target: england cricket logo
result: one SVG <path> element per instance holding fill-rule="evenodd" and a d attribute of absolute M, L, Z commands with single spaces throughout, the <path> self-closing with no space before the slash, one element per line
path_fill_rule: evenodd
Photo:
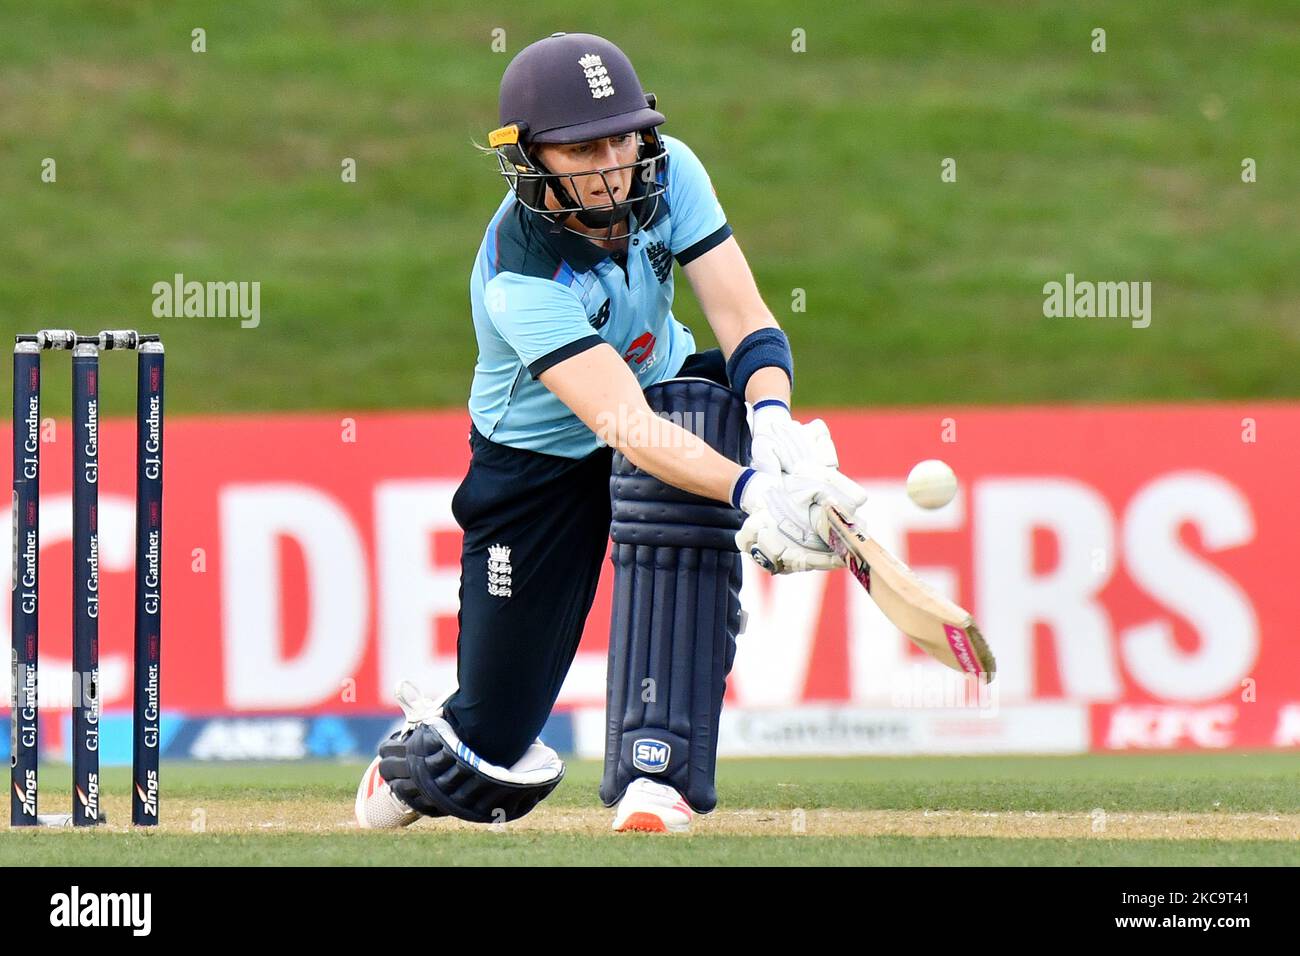
<path fill-rule="evenodd" d="M 587 54 L 580 58 L 578 62 L 583 69 L 593 98 L 598 99 L 614 95 L 615 91 L 610 78 L 600 56 L 595 54 Z"/>
<path fill-rule="evenodd" d="M 653 242 L 646 248 L 655 276 L 661 284 L 667 280 L 672 270 L 672 254 L 662 242 Z"/>
<path fill-rule="evenodd" d="M 487 568 L 488 592 L 491 596 L 509 598 L 512 593 L 512 566 L 510 560 L 511 547 L 497 544 L 489 546 L 489 556 Z"/>

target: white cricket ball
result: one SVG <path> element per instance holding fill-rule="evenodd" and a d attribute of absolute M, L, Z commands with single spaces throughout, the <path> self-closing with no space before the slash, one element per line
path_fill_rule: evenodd
<path fill-rule="evenodd" d="M 945 462 L 935 459 L 927 459 L 916 464 L 908 475 L 906 489 L 909 496 L 917 505 L 929 509 L 936 509 L 946 505 L 954 498 L 957 488 L 957 481 L 954 472 Z"/>

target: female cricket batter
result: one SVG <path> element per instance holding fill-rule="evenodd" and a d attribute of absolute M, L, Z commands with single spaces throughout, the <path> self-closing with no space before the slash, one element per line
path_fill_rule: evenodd
<path fill-rule="evenodd" d="M 492 823 L 521 817 L 554 789 L 564 773 L 561 758 L 538 738 L 576 652 L 611 536 L 611 486 L 614 490 L 615 596 L 611 635 L 609 741 L 601 799 L 617 807 L 617 830 L 680 831 L 713 806 L 718 713 L 739 627 L 739 550 L 777 573 L 840 567 L 825 542 L 819 502 L 831 500 L 852 513 L 863 501 L 862 491 L 835 472 L 836 456 L 823 422 L 800 424 L 789 415 L 793 363 L 787 339 L 764 304 L 700 160 L 683 142 L 657 132 L 664 119 L 619 47 L 596 35 L 556 33 L 525 48 L 510 62 L 500 86 L 500 127 L 488 138 L 510 188 L 486 229 L 469 282 L 479 352 L 469 401 L 471 465 L 452 502 L 463 531 L 457 688 L 433 701 L 407 681 L 397 690 L 408 724 L 384 744 L 359 786 L 355 812 L 361 827 L 404 827 L 423 814 Z M 682 268 L 722 349 L 697 353 L 692 333 L 672 315 L 674 259 Z M 659 406 L 697 411 L 706 436 L 654 413 L 647 395 Z M 752 405 L 752 455 L 744 426 L 746 401 Z"/>

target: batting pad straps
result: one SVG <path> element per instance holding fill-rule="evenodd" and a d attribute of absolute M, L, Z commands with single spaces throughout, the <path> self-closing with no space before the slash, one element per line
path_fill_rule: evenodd
<path fill-rule="evenodd" d="M 461 740 L 442 717 L 433 717 L 393 735 L 381 745 L 379 772 L 397 797 L 410 808 L 430 817 L 449 815 L 470 822 L 503 823 L 526 815 L 559 784 L 564 775 L 564 765 L 556 753 L 538 739 L 511 768 L 501 768 L 483 760 Z"/>
<path fill-rule="evenodd" d="M 728 359 L 726 365 L 727 373 L 733 389 L 743 397 L 749 380 L 756 371 L 768 367 L 778 367 L 785 371 L 793 388 L 793 357 L 786 334 L 778 328 L 763 328 L 750 333 L 739 343 Z"/>

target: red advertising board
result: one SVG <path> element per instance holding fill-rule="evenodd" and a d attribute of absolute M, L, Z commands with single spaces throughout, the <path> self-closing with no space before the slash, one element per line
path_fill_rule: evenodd
<path fill-rule="evenodd" d="M 1287 555 L 1300 534 L 1294 487 L 1300 471 L 1300 405 L 1234 405 L 826 412 L 845 470 L 872 492 L 864 516 L 867 529 L 976 614 L 999 659 L 998 689 L 1003 704 L 1068 702 L 1091 707 L 1094 748 L 1295 746 L 1300 738 L 1300 658 L 1292 631 L 1300 596 Z M 163 687 L 168 708 L 188 713 L 363 712 L 389 708 L 390 687 L 406 676 L 435 691 L 454 680 L 459 536 L 449 502 L 468 461 L 466 414 L 440 413 L 172 418 L 166 436 Z M 748 566 L 744 599 L 750 617 L 727 693 L 732 706 L 776 708 L 832 703 L 885 707 L 934 668 L 882 619 L 846 573 L 767 576 Z M 107 710 L 130 702 L 133 423 L 114 419 L 103 426 L 101 449 L 102 682 Z M 70 454 L 67 423 L 58 423 L 43 446 L 41 655 L 54 673 L 69 660 Z M 560 704 L 565 707 L 602 705 L 610 591 L 607 574 Z M 907 501 L 902 480 L 915 461 L 934 457 L 950 462 L 962 483 L 954 503 L 928 512 Z M 56 694 L 63 681 L 45 679 L 44 694 Z"/>

